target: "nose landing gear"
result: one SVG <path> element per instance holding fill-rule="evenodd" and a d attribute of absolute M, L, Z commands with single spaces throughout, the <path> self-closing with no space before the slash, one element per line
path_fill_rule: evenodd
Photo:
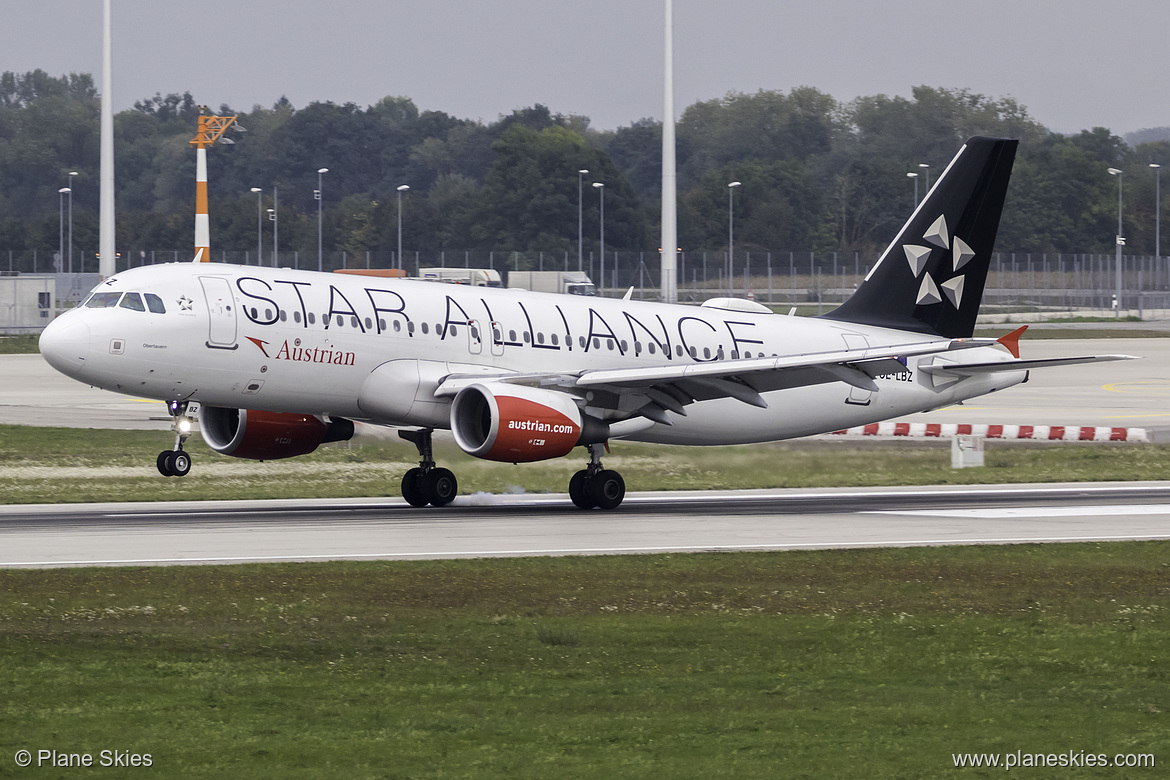
<path fill-rule="evenodd" d="M 574 504 L 581 509 L 599 508 L 608 510 L 618 507 L 624 498 L 625 490 L 624 480 L 617 471 L 604 469 L 601 463 L 602 444 L 587 445 L 590 455 L 590 461 L 586 468 L 575 473 L 569 482 L 569 495 Z"/>
<path fill-rule="evenodd" d="M 190 455 L 183 450 L 183 445 L 191 433 L 193 420 L 188 414 L 188 401 L 168 401 L 168 410 L 173 417 L 172 430 L 175 434 L 175 450 L 159 452 L 156 462 L 157 470 L 164 476 L 184 476 L 188 474 L 192 465 Z"/>
<path fill-rule="evenodd" d="M 407 471 L 403 477 L 401 486 L 402 496 L 411 506 L 420 507 L 430 504 L 437 507 L 449 504 L 456 497 L 458 490 L 458 483 L 454 473 L 445 468 L 436 467 L 432 450 L 432 429 L 416 430 L 399 430 L 399 436 L 415 444 L 420 456 L 420 465 Z"/>

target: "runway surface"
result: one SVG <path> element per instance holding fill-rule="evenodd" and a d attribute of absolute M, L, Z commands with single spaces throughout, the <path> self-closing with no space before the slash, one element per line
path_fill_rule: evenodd
<path fill-rule="evenodd" d="M 1154 440 L 1170 439 L 1170 339 L 1099 339 L 1039 340 L 1029 343 L 1026 338 L 1022 345 L 1023 357 L 1034 358 L 1100 354 L 1131 354 L 1144 359 L 1095 365 L 1033 371 L 1028 383 L 958 405 L 897 419 L 903 422 L 1143 427 L 1156 432 L 1163 427 L 1166 433 Z M 162 402 L 142 400 L 88 387 L 56 372 L 37 355 L 0 355 L 0 422 L 9 424 L 169 431 L 170 421 Z"/>
<path fill-rule="evenodd" d="M 100 566 L 331 560 L 384 560 L 721 551 L 1170 539 L 1170 482 L 1151 483 L 864 489 L 728 491 L 629 494 L 620 510 L 583 512 L 570 505 L 567 496 L 464 496 L 445 509 L 415 509 L 396 499 L 23 506 L 0 507 L 0 567 Z"/>

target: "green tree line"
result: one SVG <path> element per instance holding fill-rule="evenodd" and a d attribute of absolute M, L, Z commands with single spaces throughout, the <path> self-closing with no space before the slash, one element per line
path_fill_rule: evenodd
<path fill-rule="evenodd" d="M 258 207 L 270 208 L 274 186 L 279 192 L 281 247 L 314 253 L 317 245 L 317 169 L 324 167 L 323 230 L 326 251 L 390 253 L 397 245 L 398 186 L 410 185 L 402 200 L 405 249 L 428 251 L 577 252 L 579 170 L 586 169 L 583 198 L 586 251 L 596 250 L 600 202 L 592 182 L 604 182 L 606 249 L 652 252 L 658 247 L 661 123 L 646 118 L 612 131 L 594 130 L 586 117 L 555 114 L 539 103 L 485 123 L 420 109 L 407 97 L 387 97 L 369 107 L 320 101 L 298 109 L 282 98 L 271 107 L 239 111 L 222 104 L 214 113 L 238 116 L 239 131 L 209 150 L 209 186 L 213 250 L 255 250 Z M 913 207 L 915 172 L 922 197 L 966 138 L 975 134 L 1020 138 L 1021 142 L 997 247 L 1004 252 L 1110 252 L 1116 227 L 1117 181 L 1106 169 L 1124 170 L 1124 228 L 1130 253 L 1153 254 L 1155 237 L 1154 163 L 1170 162 L 1170 143 L 1156 142 L 1130 147 L 1104 127 L 1066 135 L 1049 131 L 1012 98 L 991 98 L 964 90 L 918 86 L 909 98 L 876 95 L 844 103 L 812 87 L 733 94 L 688 106 L 678 122 L 679 243 L 687 251 L 722 251 L 727 244 L 728 182 L 743 182 L 735 194 L 736 247 L 745 251 L 873 251 L 887 244 Z M 0 74 L 0 250 L 57 247 L 61 188 L 73 184 L 74 246 L 96 249 L 99 178 L 99 95 L 88 73 L 55 77 L 41 71 Z M 118 245 L 185 251 L 193 245 L 195 154 L 190 144 L 200 109 L 190 93 L 145 98 L 115 117 Z"/>

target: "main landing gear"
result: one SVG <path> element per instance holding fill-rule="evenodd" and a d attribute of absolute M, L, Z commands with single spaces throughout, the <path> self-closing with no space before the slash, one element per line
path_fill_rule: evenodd
<path fill-rule="evenodd" d="M 449 469 L 436 467 L 432 451 L 432 429 L 416 430 L 399 430 L 399 436 L 415 444 L 420 456 L 420 466 L 408 470 L 403 477 L 401 487 L 402 496 L 411 506 L 420 507 L 430 504 L 437 507 L 449 504 L 457 495 L 458 483 L 454 474 Z"/>
<path fill-rule="evenodd" d="M 184 401 L 168 401 L 168 410 L 173 418 L 172 429 L 175 433 L 175 450 L 159 452 L 156 463 L 158 471 L 164 476 L 184 476 L 188 474 L 191 468 L 191 459 L 188 453 L 183 450 L 183 445 L 192 432 L 192 419 L 187 415 L 188 403 Z"/>
<path fill-rule="evenodd" d="M 590 455 L 590 461 L 586 468 L 575 473 L 569 482 L 569 495 L 574 504 L 581 509 L 599 508 L 608 510 L 618 507 L 624 498 L 625 492 L 624 480 L 618 472 L 602 468 L 601 457 L 603 444 L 587 444 Z"/>

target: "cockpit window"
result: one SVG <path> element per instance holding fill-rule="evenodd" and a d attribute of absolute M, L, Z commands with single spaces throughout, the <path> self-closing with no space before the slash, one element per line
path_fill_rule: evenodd
<path fill-rule="evenodd" d="M 123 308 L 142 312 L 146 310 L 141 297 L 138 293 L 130 292 L 126 292 L 121 300 L 119 306 Z"/>
<path fill-rule="evenodd" d="M 145 293 L 144 295 L 147 306 L 152 313 L 165 314 L 166 312 L 165 306 L 161 298 L 157 295 L 150 293 Z"/>
<path fill-rule="evenodd" d="M 97 292 L 92 295 L 85 304 L 86 307 L 93 308 L 107 308 L 116 306 L 122 294 L 121 292 Z"/>

